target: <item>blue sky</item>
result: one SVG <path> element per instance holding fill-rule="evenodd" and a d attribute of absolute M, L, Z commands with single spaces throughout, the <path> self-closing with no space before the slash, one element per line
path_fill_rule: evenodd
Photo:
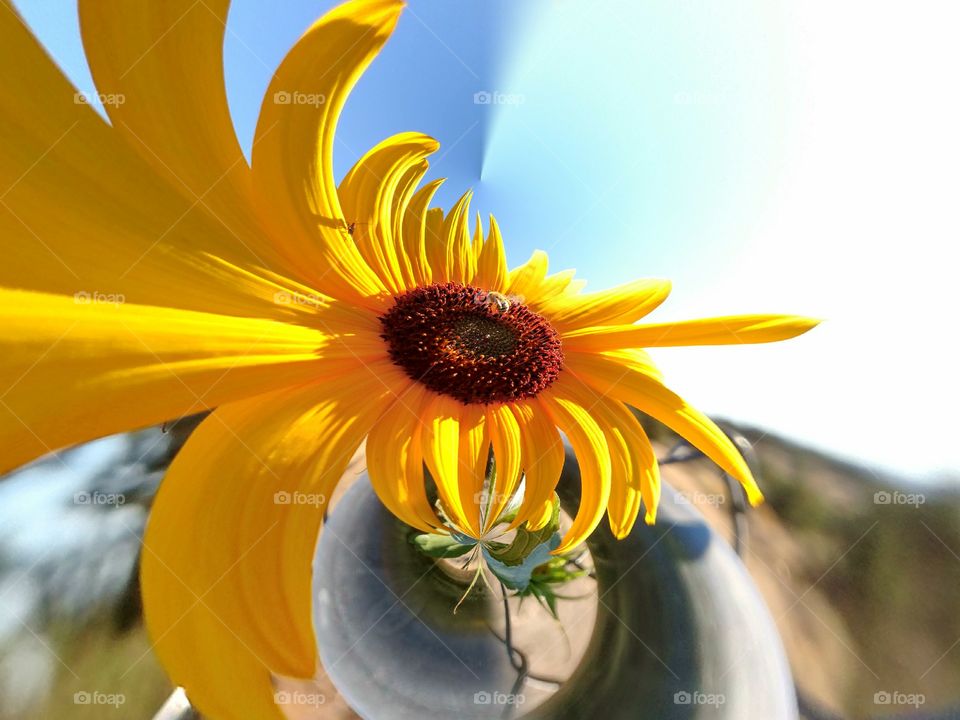
<path fill-rule="evenodd" d="M 340 174 L 367 148 L 393 132 L 416 129 L 437 137 L 442 146 L 431 173 L 450 178 L 438 201 L 446 206 L 468 186 L 476 191 L 475 208 L 498 215 L 512 264 L 522 262 L 534 248 L 548 249 L 554 269 L 574 268 L 597 289 L 644 276 L 671 277 L 675 294 L 659 314 L 664 319 L 748 312 L 799 312 L 827 318 L 826 324 L 804 338 L 777 346 L 667 350 L 656 353 L 673 387 L 706 410 L 772 428 L 838 453 L 918 476 L 960 472 L 951 411 L 958 399 L 954 343 L 942 329 L 951 325 L 954 300 L 950 243 L 960 239 L 955 202 L 960 151 L 954 130 L 960 117 L 951 71 L 960 61 L 946 28 L 957 26 L 957 10 L 923 1 L 909 12 L 852 2 L 818 9 L 784 1 L 704 3 L 671 0 L 580 2 L 573 0 L 410 0 L 397 32 L 352 96 L 341 122 L 335 161 Z M 235 1 L 229 19 L 224 65 L 237 136 L 248 150 L 262 93 L 283 54 L 312 21 L 335 3 L 324 0 Z M 24 16 L 80 90 L 93 91 L 79 39 L 75 8 L 63 0 L 17 0 Z M 493 92 L 496 102 L 476 104 L 477 92 Z"/>

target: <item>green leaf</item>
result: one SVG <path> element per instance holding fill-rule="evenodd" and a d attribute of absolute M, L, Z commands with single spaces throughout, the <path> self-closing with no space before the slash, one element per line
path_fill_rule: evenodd
<path fill-rule="evenodd" d="M 507 587 L 514 590 L 524 590 L 529 586 L 532 575 L 536 568 L 549 560 L 551 552 L 559 546 L 561 541 L 559 533 L 555 533 L 544 542 L 530 549 L 529 553 L 520 562 L 509 565 L 505 564 L 494 557 L 488 548 L 482 548 L 483 555 L 491 572 Z"/>
<path fill-rule="evenodd" d="M 553 509 L 550 521 L 538 530 L 534 531 L 527 530 L 526 524 L 517 529 L 516 536 L 512 543 L 503 549 L 491 550 L 489 553 L 495 560 L 504 565 L 511 566 L 517 566 L 523 563 L 534 550 L 548 542 L 557 531 L 559 527 L 559 513 L 560 507 L 558 495 L 554 494 Z"/>
<path fill-rule="evenodd" d="M 517 595 L 522 598 L 531 596 L 556 619 L 558 619 L 557 601 L 561 599 L 571 599 L 558 593 L 556 589 L 578 578 L 586 576 L 588 571 L 580 568 L 570 569 L 572 552 L 561 556 L 550 556 L 548 560 L 534 568 L 529 579 L 527 586 L 517 590 Z"/>
<path fill-rule="evenodd" d="M 411 542 L 425 555 L 432 558 L 454 558 L 462 556 L 474 548 L 475 544 L 459 542 L 464 536 L 455 537 L 450 535 L 424 533 L 412 537 Z"/>
<path fill-rule="evenodd" d="M 524 592 L 528 594 L 532 594 L 540 603 L 555 619 L 559 620 L 557 606 L 557 594 L 547 585 L 542 585 L 532 582 L 528 589 Z"/>

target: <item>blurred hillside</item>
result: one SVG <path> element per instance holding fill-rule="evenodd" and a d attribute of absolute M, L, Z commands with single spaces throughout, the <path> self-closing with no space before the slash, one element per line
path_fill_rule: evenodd
<path fill-rule="evenodd" d="M 935 486 L 912 483 L 843 462 L 762 431 L 726 423 L 725 428 L 741 432 L 751 443 L 766 504 L 747 512 L 747 531 L 742 557 L 769 605 L 785 644 L 801 699 L 810 708 L 809 718 L 960 717 L 960 672 L 960 484 L 954 481 Z M 689 498 L 724 536 L 734 542 L 730 502 L 718 472 L 705 460 L 664 466 L 663 477 Z M 654 431 L 663 443 L 674 441 L 667 431 Z"/>
<path fill-rule="evenodd" d="M 957 489 L 916 485 L 843 463 L 758 430 L 733 426 L 753 442 L 758 470 L 768 503 L 748 512 L 740 533 L 743 559 L 767 601 L 782 636 L 809 720 L 934 716 L 960 702 L 960 599 L 960 494 Z M 190 430 L 190 421 L 163 432 L 159 428 L 105 440 L 37 462 L 0 483 L 0 719 L 35 720 L 42 718 L 149 718 L 172 690 L 154 658 L 142 628 L 135 561 L 150 500 L 165 466 Z M 735 507 L 724 481 L 710 462 L 697 457 L 663 466 L 663 476 L 733 544 Z M 676 439 L 660 427 L 651 429 L 661 458 L 669 455 Z M 83 702 L 85 692 L 124 698 L 115 708 Z M 353 717 L 339 699 L 329 699 L 325 717 Z M 122 503 L 96 500 L 122 497 Z"/>

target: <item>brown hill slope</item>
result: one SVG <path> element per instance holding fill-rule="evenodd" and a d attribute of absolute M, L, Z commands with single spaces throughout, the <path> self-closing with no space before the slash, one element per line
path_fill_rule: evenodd
<path fill-rule="evenodd" d="M 801 695 L 810 702 L 844 717 L 859 718 L 935 712 L 960 703 L 960 496 L 954 483 L 952 491 L 886 477 L 756 430 L 743 427 L 742 432 L 754 445 L 758 475 L 768 502 L 748 513 L 744 560 L 768 604 L 780 630 Z M 664 478 L 696 502 L 710 522 L 733 541 L 730 501 L 721 502 L 726 487 L 708 461 L 700 460 L 664 467 Z M 673 442 L 669 435 L 659 430 L 660 442 Z"/>

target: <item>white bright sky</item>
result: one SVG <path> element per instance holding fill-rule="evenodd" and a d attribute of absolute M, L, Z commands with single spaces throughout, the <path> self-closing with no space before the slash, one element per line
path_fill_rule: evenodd
<path fill-rule="evenodd" d="M 776 347 L 703 351 L 701 359 L 671 351 L 670 370 L 687 391 L 709 407 L 765 424 L 839 452 L 916 473 L 948 471 L 954 476 L 960 466 L 958 429 L 957 246 L 960 241 L 960 50 L 955 31 L 960 25 L 960 5 L 950 2 L 882 3 L 786 3 L 792 97 L 790 112 L 795 130 L 776 195 L 754 229 L 749 250 L 736 258 L 737 271 L 682 302 L 691 313 L 713 295 L 726 296 L 739 307 L 797 308 L 828 320 L 805 340 Z M 699 362 L 734 362 L 741 357 L 748 366 L 738 372 L 741 382 L 754 386 L 741 396 L 698 372 Z"/>
<path fill-rule="evenodd" d="M 676 319 L 741 312 L 797 312 L 825 318 L 825 324 L 801 339 L 779 345 L 663 350 L 656 353 L 672 386 L 706 411 L 739 419 L 911 477 L 960 475 L 960 444 L 957 440 L 956 244 L 960 242 L 960 42 L 960 4 L 927 0 L 901 3 L 725 0 L 482 1 L 411 0 L 394 38 L 358 88 L 343 118 L 336 165 L 344 171 L 360 151 L 392 132 L 415 129 L 431 133 L 443 144 L 436 174 L 451 176 L 444 203 L 469 185 L 477 189 L 477 206 L 502 220 L 512 263 L 522 262 L 534 246 L 549 249 L 554 268 L 574 267 L 597 289 L 641 276 L 671 277 L 675 293 L 654 319 Z M 240 140 L 248 148 L 260 96 L 284 52 L 310 21 L 334 3 L 329 0 L 291 0 L 282 4 L 234 0 L 226 51 L 228 91 Z M 74 7 L 63 0 L 17 0 L 28 21 L 81 90 L 93 89 L 79 43 Z M 520 105 L 489 106 L 471 102 L 479 89 L 523 96 Z"/>

